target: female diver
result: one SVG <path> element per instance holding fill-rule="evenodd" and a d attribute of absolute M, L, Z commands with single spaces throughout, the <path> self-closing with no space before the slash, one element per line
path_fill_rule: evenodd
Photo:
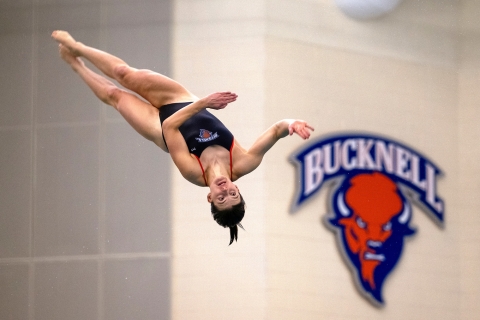
<path fill-rule="evenodd" d="M 243 148 L 224 125 L 206 109 L 223 109 L 237 98 L 236 94 L 229 92 L 218 92 L 199 99 L 179 83 L 165 76 L 149 70 L 141 70 L 130 67 L 122 60 L 110 54 L 77 42 L 67 31 L 53 31 L 52 36 L 59 44 L 60 55 L 90 88 L 101 101 L 114 107 L 137 132 L 170 154 L 173 161 L 184 178 L 195 185 L 209 187 L 210 191 L 207 196 L 214 219 L 221 226 L 230 228 L 230 244 L 237 239 L 238 227 L 245 214 L 245 202 L 238 188 L 233 182 L 256 169 L 267 151 L 281 138 L 295 133 L 304 139 L 308 139 L 313 128 L 304 121 L 285 119 L 274 124 L 261 135 L 248 150 Z M 124 87 L 134 92 L 146 100 L 142 100 L 134 94 L 117 87 L 114 83 L 86 67 L 80 56 L 89 61 L 107 76 L 117 81 Z"/>

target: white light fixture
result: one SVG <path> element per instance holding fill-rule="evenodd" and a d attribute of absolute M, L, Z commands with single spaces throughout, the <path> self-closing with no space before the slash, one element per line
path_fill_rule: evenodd
<path fill-rule="evenodd" d="M 353 18 L 358 19 L 370 19 L 379 17 L 384 15 L 394 10 L 402 0 L 335 0 L 338 7 L 347 15 Z"/>

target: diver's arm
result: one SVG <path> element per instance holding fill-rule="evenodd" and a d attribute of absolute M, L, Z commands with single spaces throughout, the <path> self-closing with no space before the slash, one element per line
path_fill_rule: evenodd
<path fill-rule="evenodd" d="M 284 119 L 274 124 L 268 129 L 258 138 L 247 152 L 249 155 L 262 157 L 278 140 L 294 133 L 298 134 L 302 138 L 307 140 L 310 136 L 310 130 L 315 130 L 308 123 L 302 120 Z"/>
<path fill-rule="evenodd" d="M 187 145 L 181 132 L 177 129 L 173 129 L 167 121 L 170 118 L 167 118 L 162 125 L 163 135 L 165 139 L 170 155 L 176 166 L 184 178 L 193 183 L 198 184 L 199 179 L 202 175 L 200 167 L 198 165 L 197 161 L 190 153 Z"/>
<path fill-rule="evenodd" d="M 202 110 L 207 108 L 216 109 L 216 110 L 225 108 L 228 104 L 235 101 L 238 95 L 228 92 L 217 92 L 209 95 L 192 103 L 176 112 L 165 120 L 163 124 L 168 123 L 168 128 L 172 130 L 178 129 L 183 123 L 196 114 Z"/>
<path fill-rule="evenodd" d="M 236 169 L 238 169 L 238 176 L 242 176 L 256 169 L 262 161 L 263 157 L 268 151 L 278 140 L 294 133 L 298 134 L 302 138 L 307 140 L 310 136 L 310 131 L 315 130 L 308 123 L 302 120 L 284 119 L 274 124 L 261 135 L 248 150 L 242 153 L 242 154 L 236 162 Z"/>

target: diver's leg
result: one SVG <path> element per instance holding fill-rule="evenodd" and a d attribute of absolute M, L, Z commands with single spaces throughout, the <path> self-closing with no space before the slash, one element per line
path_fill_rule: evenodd
<path fill-rule="evenodd" d="M 94 65 L 107 76 L 116 80 L 124 87 L 135 92 L 147 100 L 154 106 L 158 108 L 168 103 L 192 101 L 198 99 L 193 95 L 187 89 L 177 82 L 165 76 L 150 70 L 141 70 L 130 67 L 127 63 L 119 58 L 108 53 L 85 45 L 76 41 L 68 32 L 62 31 L 53 31 L 52 37 L 71 51 L 72 55 L 84 57 Z"/>
<path fill-rule="evenodd" d="M 159 110 L 145 101 L 143 101 L 133 94 L 119 88 L 111 81 L 97 74 L 88 68 L 79 58 L 74 56 L 68 49 L 60 44 L 60 55 L 72 68 L 90 88 L 97 97 L 105 103 L 114 107 L 137 132 L 147 139 L 154 142 L 165 151 L 167 151 L 165 144 L 163 140 L 162 131 L 159 118 Z"/>

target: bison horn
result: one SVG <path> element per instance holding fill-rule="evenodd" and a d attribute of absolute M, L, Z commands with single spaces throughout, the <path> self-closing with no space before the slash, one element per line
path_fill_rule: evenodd
<path fill-rule="evenodd" d="M 342 216 L 346 217 L 350 216 L 350 211 L 346 205 L 344 201 L 344 196 L 343 192 L 342 192 L 338 194 L 337 199 L 337 206 Z"/>
<path fill-rule="evenodd" d="M 398 221 L 402 224 L 403 224 L 407 223 L 411 215 L 411 208 L 409 204 L 410 203 L 405 202 L 404 205 L 404 209 L 402 213 L 400 215 L 398 219 Z"/>

